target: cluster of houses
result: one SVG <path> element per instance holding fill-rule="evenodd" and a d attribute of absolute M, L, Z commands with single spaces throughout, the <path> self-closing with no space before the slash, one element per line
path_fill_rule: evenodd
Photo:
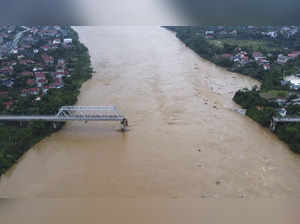
<path fill-rule="evenodd" d="M 233 55 L 234 54 L 229 54 L 227 53 L 222 55 L 222 57 L 226 58 L 232 61 L 239 66 L 245 65 L 251 62 L 255 61 L 256 63 L 264 68 L 264 70 L 269 70 L 270 68 L 270 61 L 266 58 L 268 57 L 264 56 L 261 52 L 253 52 L 252 55 L 249 55 L 247 51 L 245 51 L 240 48 L 238 50 L 237 48 L 237 53 Z"/>
<path fill-rule="evenodd" d="M 277 58 L 277 63 L 280 64 L 284 64 L 288 62 L 290 60 L 292 60 L 298 57 L 299 55 L 300 57 L 300 51 L 294 51 L 290 52 L 287 56 L 282 54 L 279 54 Z"/>
<path fill-rule="evenodd" d="M 71 76 L 66 62 L 64 58 L 55 58 L 48 53 L 53 49 L 64 48 L 68 48 L 72 46 L 72 41 L 67 30 L 59 26 L 27 27 L 21 27 L 15 26 L 11 27 L 0 27 L 0 37 L 5 37 L 2 41 L 6 41 L 6 45 L 9 46 L 5 51 L 0 51 L 0 85 L 8 90 L 8 91 L 0 91 L 0 97 L 4 97 L 9 100 L 3 103 L 8 110 L 14 103 L 15 99 L 9 96 L 9 89 L 12 88 L 20 88 L 14 86 L 15 82 L 22 80 L 25 84 L 19 91 L 20 96 L 25 97 L 31 95 L 36 96 L 36 100 L 40 100 L 43 94 L 47 94 L 47 91 L 52 88 L 60 88 L 64 87 L 64 83 L 63 78 Z M 21 66 L 22 70 L 16 69 Z M 51 67 L 51 71 L 48 71 L 49 67 Z"/>
<path fill-rule="evenodd" d="M 209 39 L 222 38 L 226 38 L 232 36 L 237 36 L 241 32 L 255 35 L 257 39 L 257 35 L 267 36 L 274 39 L 280 35 L 288 38 L 293 36 L 298 33 L 299 29 L 295 26 L 273 27 L 263 27 L 265 28 L 259 27 L 249 26 L 239 27 L 239 30 L 232 28 L 228 28 L 221 26 L 217 26 L 215 27 L 210 27 L 209 29 L 203 30 L 203 34 L 205 38 Z M 271 54 L 265 55 L 260 52 L 253 52 L 252 55 L 244 50 L 239 48 L 234 50 L 235 54 L 227 53 L 223 54 L 222 56 L 234 62 L 238 66 L 242 66 L 247 64 L 250 62 L 255 62 L 259 65 L 263 67 L 264 70 L 270 70 L 272 63 L 285 64 L 290 60 L 294 59 L 300 55 L 300 51 L 291 51 L 288 55 L 280 54 L 277 56 L 277 60 L 271 62 L 269 58 L 273 58 Z"/>
<path fill-rule="evenodd" d="M 268 56 L 263 55 L 263 53 L 257 51 L 252 53 L 251 58 L 247 52 L 239 48 L 236 54 L 232 54 L 226 53 L 221 56 L 232 61 L 239 66 L 241 66 L 249 63 L 255 61 L 258 65 L 262 66 L 264 70 L 270 70 L 271 66 L 271 63 L 269 58 L 273 55 L 271 54 L 266 55 Z M 278 54 L 276 62 L 281 65 L 282 65 L 286 63 L 290 60 L 296 59 L 300 55 L 300 51 L 291 51 L 287 56 L 282 54 Z"/>
<path fill-rule="evenodd" d="M 263 27 L 247 26 L 240 27 L 237 29 L 233 27 L 234 28 L 229 28 L 221 26 L 214 26 L 216 27 L 211 27 L 203 30 L 204 37 L 208 39 L 211 39 L 223 37 L 232 37 L 237 36 L 240 32 L 247 33 L 250 35 L 261 35 L 262 37 L 266 37 L 274 39 L 278 38 L 280 36 L 287 38 L 293 37 L 293 36 L 299 32 L 299 28 L 296 26 L 270 27 L 272 26 Z"/>
<path fill-rule="evenodd" d="M 273 102 L 277 103 L 279 106 L 280 107 L 276 109 L 276 113 L 277 112 L 279 116 L 284 117 L 286 116 L 288 112 L 287 107 L 290 105 L 300 105 L 300 98 L 293 99 L 291 100 L 283 99 L 277 98 L 279 99 L 270 100 Z"/>

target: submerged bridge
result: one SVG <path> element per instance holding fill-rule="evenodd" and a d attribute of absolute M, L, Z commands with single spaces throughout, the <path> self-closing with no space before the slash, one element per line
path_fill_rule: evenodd
<path fill-rule="evenodd" d="M 122 130 L 126 130 L 125 129 L 127 125 L 127 119 L 122 115 L 120 113 L 114 106 L 63 106 L 56 115 L 6 115 L 0 116 L 0 122 L 3 121 L 51 121 L 56 122 L 75 121 L 120 121 Z M 55 127 L 55 122 L 54 124 Z"/>
<path fill-rule="evenodd" d="M 278 123 L 289 123 L 300 122 L 300 117 L 273 117 L 270 124 L 270 129 L 273 131 L 277 130 L 276 129 L 277 122 Z"/>

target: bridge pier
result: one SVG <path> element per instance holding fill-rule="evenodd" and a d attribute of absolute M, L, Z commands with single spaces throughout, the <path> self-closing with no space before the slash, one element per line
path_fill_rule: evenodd
<path fill-rule="evenodd" d="M 270 123 L 270 129 L 273 133 L 276 129 L 276 124 L 277 124 L 274 120 L 273 118 Z"/>
<path fill-rule="evenodd" d="M 120 122 L 121 126 L 121 131 L 124 131 L 122 132 L 126 131 L 126 127 L 128 127 L 128 122 L 126 118 L 125 118 Z"/>

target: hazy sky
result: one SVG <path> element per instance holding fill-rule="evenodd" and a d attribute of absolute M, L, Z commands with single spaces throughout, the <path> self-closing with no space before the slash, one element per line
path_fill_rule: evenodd
<path fill-rule="evenodd" d="M 263 25 L 267 24 L 274 25 L 292 24 L 299 25 L 300 17 L 300 0 L 126 0 L 24 0 L 10 0 L 1 2 L 0 13 L 0 21 L 4 24 L 10 23 L 25 24 L 61 24 L 84 25 L 237 25 L 235 24 Z"/>

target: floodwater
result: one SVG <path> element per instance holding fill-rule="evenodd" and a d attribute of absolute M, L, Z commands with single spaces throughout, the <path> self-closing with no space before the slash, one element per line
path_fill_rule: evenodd
<path fill-rule="evenodd" d="M 248 118 L 234 111 L 239 107 L 232 102 L 233 93 L 241 88 L 259 84 L 255 81 L 244 76 L 228 72 L 200 58 L 177 39 L 173 33 L 158 27 L 76 27 L 82 41 L 89 49 L 95 72 L 92 79 L 88 81 L 82 86 L 78 105 L 114 105 L 129 119 L 129 130 L 125 133 L 120 132 L 120 123 L 110 122 L 68 123 L 62 130 L 45 139 L 28 151 L 18 163 L 0 180 L 0 197 L 8 199 L 0 199 L 0 215 L 2 223 L 96 223 L 159 223 L 199 223 L 199 214 L 206 212 L 210 218 L 202 220 L 216 221 L 215 212 L 230 207 L 227 203 L 218 203 L 211 212 L 207 211 L 205 205 L 197 205 L 196 200 L 209 200 L 206 205 L 212 208 L 214 200 L 277 200 L 286 209 L 292 207 L 287 199 L 300 197 L 300 158 L 294 154 L 268 130 L 263 128 Z M 253 210 L 246 206 L 250 210 L 249 214 L 231 211 L 232 215 L 239 216 L 240 223 L 248 223 L 247 220 L 251 211 L 261 215 L 260 207 L 252 206 Z M 272 213 L 263 213 L 269 218 L 282 213 L 281 218 L 286 221 L 285 210 L 273 203 Z M 274 218 L 272 224 L 283 220 Z"/>

